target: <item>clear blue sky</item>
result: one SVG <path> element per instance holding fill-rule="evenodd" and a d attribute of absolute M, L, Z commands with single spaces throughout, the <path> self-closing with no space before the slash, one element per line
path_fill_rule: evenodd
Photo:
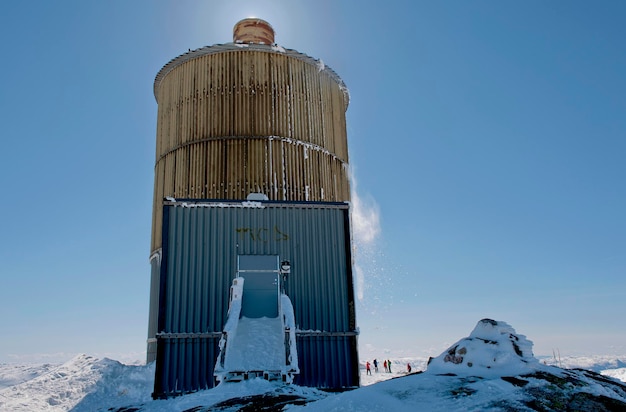
<path fill-rule="evenodd" d="M 163 65 L 188 49 L 232 41 L 232 26 L 243 17 L 263 17 L 275 27 L 277 43 L 321 59 L 342 77 L 351 93 L 348 121 L 350 151 L 360 199 L 380 216 L 381 232 L 375 244 L 361 245 L 357 263 L 364 269 L 363 297 L 358 306 L 361 358 L 438 355 L 449 344 L 469 334 L 479 319 L 488 317 L 507 322 L 535 343 L 535 354 L 626 354 L 626 46 L 626 2 L 530 1 L 296 1 L 74 1 L 8 2 L 0 13 L 1 65 L 0 119 L 2 125 L 0 275 L 0 362 L 68 357 L 79 352 L 118 359 L 129 353 L 143 360 L 148 319 L 149 249 L 157 107 L 152 93 L 153 79 Z"/>

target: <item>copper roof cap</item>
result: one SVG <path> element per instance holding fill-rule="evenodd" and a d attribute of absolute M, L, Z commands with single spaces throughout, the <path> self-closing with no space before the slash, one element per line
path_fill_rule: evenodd
<path fill-rule="evenodd" d="M 233 29 L 233 42 L 238 43 L 255 43 L 271 45 L 275 43 L 274 38 L 275 33 L 271 25 L 267 22 L 258 18 L 246 18 L 236 23 Z"/>

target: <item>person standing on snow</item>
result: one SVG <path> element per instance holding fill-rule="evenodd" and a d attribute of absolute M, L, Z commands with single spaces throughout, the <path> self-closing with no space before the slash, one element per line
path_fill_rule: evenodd
<path fill-rule="evenodd" d="M 371 369 L 369 361 L 367 361 L 366 364 L 366 374 L 371 375 Z"/>
<path fill-rule="evenodd" d="M 389 373 L 391 373 L 391 361 L 389 360 L 387 360 L 388 370 Z"/>
<path fill-rule="evenodd" d="M 378 363 L 377 359 L 374 359 L 373 362 L 375 372 L 378 373 Z"/>
<path fill-rule="evenodd" d="M 410 364 L 411 363 L 407 363 L 407 373 L 409 373 L 410 374 L 412 370 L 412 368 Z"/>
<path fill-rule="evenodd" d="M 386 359 L 384 362 L 384 366 L 385 372 L 388 372 L 387 363 Z"/>

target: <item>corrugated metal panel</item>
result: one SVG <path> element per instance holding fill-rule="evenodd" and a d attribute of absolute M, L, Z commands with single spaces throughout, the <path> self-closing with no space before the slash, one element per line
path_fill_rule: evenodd
<path fill-rule="evenodd" d="M 154 398 L 163 398 L 214 387 L 213 367 L 219 353 L 219 336 L 210 338 L 187 338 L 179 339 L 159 338 L 158 351 L 156 366 Z"/>
<path fill-rule="evenodd" d="M 277 255 L 290 261 L 292 269 L 284 289 L 293 303 L 298 329 L 303 332 L 298 339 L 300 374 L 296 381 L 302 385 L 333 389 L 358 386 L 358 363 L 356 345 L 356 328 L 349 234 L 348 208 L 347 204 L 309 203 L 284 203 L 262 202 L 263 207 L 244 207 L 239 203 L 197 203 L 185 208 L 179 203 L 164 206 L 163 258 L 161 276 L 157 377 L 155 381 L 155 396 L 193 391 L 212 385 L 212 381 L 197 376 L 212 376 L 217 352 L 208 351 L 212 334 L 220 333 L 226 320 L 229 288 L 236 271 L 236 255 Z M 206 349 L 198 349 L 188 345 L 197 343 L 174 337 L 181 333 L 206 336 L 198 339 Z M 198 375 L 193 371 L 199 361 L 206 370 Z M 315 331 L 322 331 L 326 335 L 320 337 Z"/>
<path fill-rule="evenodd" d="M 150 300 L 148 333 L 147 358 L 147 362 L 153 362 L 156 358 L 157 354 L 156 352 L 157 346 L 155 337 L 158 330 L 158 315 L 159 307 L 158 308 L 159 297 L 161 264 L 161 249 L 156 252 L 150 257 L 151 273 Z"/>
<path fill-rule="evenodd" d="M 357 339 L 355 335 L 345 336 L 301 336 L 297 335 L 298 358 L 300 374 L 295 376 L 294 383 L 298 385 L 338 390 L 359 387 L 358 353 L 357 348 Z"/>

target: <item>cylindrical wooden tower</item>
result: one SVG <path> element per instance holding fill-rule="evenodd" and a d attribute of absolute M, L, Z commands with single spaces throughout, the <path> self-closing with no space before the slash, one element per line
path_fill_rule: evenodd
<path fill-rule="evenodd" d="M 346 122 L 345 114 L 349 101 L 348 92 L 343 82 L 335 72 L 320 61 L 298 52 L 274 44 L 274 31 L 267 22 L 257 19 L 244 19 L 234 26 L 232 43 L 209 46 L 190 51 L 173 59 L 160 70 L 154 82 L 154 92 L 158 105 L 157 134 L 151 250 L 150 262 L 152 267 L 147 361 L 157 358 L 157 341 L 162 272 L 161 260 L 163 256 L 163 203 L 166 198 L 205 200 L 246 200 L 251 193 L 262 194 L 272 201 L 297 202 L 346 202 L 350 200 Z"/>
<path fill-rule="evenodd" d="M 347 166 L 348 156 L 345 113 L 349 100 L 347 89 L 336 73 L 320 61 L 293 50 L 285 49 L 274 44 L 274 31 L 267 22 L 257 19 L 244 19 L 235 25 L 233 43 L 203 47 L 178 56 L 163 67 L 155 79 L 154 92 L 158 105 L 156 159 L 151 252 L 157 252 L 161 246 L 162 204 L 164 198 L 191 199 L 245 199 L 251 193 L 263 193 L 271 200 L 300 201 L 349 201 L 350 195 Z"/>

